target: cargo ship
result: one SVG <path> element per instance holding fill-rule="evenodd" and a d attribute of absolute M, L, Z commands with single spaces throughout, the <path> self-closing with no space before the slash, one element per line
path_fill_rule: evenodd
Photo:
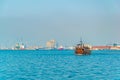
<path fill-rule="evenodd" d="M 83 44 L 82 40 L 81 39 L 80 43 L 75 46 L 75 54 L 80 55 L 90 55 L 91 54 L 91 50 L 89 46 Z"/>

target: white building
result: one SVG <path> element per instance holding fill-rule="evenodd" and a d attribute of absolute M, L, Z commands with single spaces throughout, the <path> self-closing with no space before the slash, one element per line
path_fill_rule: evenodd
<path fill-rule="evenodd" d="M 46 46 L 48 49 L 52 49 L 56 48 L 56 41 L 55 40 L 51 40 L 47 42 L 46 41 Z"/>

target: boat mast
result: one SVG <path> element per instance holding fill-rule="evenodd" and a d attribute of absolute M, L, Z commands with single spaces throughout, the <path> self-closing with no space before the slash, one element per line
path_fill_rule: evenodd
<path fill-rule="evenodd" d="M 83 47 L 83 45 L 84 47 L 83 42 L 81 37 L 80 42 L 81 47 Z"/>

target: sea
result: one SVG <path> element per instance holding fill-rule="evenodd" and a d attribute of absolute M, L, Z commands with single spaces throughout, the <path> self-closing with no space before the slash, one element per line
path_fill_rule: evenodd
<path fill-rule="evenodd" d="M 76 55 L 75 54 L 73 50 L 0 50 L 0 80 L 120 80 L 120 50 L 101 50 L 93 51 L 92 50 L 91 55 L 84 55 L 80 56 Z"/>

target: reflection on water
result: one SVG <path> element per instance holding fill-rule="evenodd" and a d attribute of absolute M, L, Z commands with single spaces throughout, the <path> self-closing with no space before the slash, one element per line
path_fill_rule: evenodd
<path fill-rule="evenodd" d="M 74 55 L 74 51 L 0 51 L 0 80 L 101 80 L 120 80 L 120 51 L 94 51 L 93 50 L 92 55 L 84 56 L 78 56 Z"/>

